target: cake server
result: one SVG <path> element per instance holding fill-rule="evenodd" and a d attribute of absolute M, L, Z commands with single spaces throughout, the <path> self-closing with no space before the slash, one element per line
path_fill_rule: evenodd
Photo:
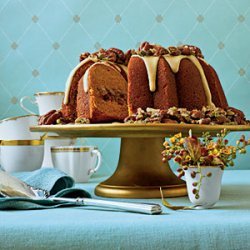
<path fill-rule="evenodd" d="M 90 206 L 106 208 L 117 209 L 124 211 L 140 213 L 149 214 L 159 214 L 163 212 L 159 204 L 149 203 L 136 203 L 113 201 L 96 199 L 88 198 L 70 198 L 58 197 L 50 196 L 48 192 L 44 190 L 35 188 L 30 186 L 24 182 L 10 175 L 5 172 L 0 170 L 0 194 L 6 197 L 24 197 L 34 199 L 46 199 L 57 202 L 77 205 L 82 206 Z"/>

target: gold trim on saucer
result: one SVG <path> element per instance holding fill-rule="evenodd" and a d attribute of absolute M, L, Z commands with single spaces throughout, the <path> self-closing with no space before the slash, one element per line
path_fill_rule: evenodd
<path fill-rule="evenodd" d="M 32 116 L 36 116 L 38 119 L 39 115 L 29 114 L 30 115 L 26 115 L 13 117 L 6 118 L 2 120 L 0 120 L 0 123 L 7 121 L 14 120 L 16 120 L 20 118 Z"/>
<path fill-rule="evenodd" d="M 2 140 L 1 142 L 1 146 L 37 146 L 44 145 L 44 141 L 42 140 Z"/>
<path fill-rule="evenodd" d="M 38 96 L 51 95 L 64 95 L 64 92 L 55 92 L 51 91 L 53 92 L 39 92 L 34 94 L 34 96 Z"/>
<path fill-rule="evenodd" d="M 57 146 L 55 147 L 51 147 L 51 151 L 52 153 L 63 152 L 88 152 L 92 149 L 89 147 L 71 147 Z M 99 149 L 96 147 L 92 148 L 95 149 Z"/>

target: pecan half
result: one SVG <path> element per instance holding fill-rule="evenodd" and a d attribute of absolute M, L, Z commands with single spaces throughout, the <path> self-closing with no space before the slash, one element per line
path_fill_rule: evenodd
<path fill-rule="evenodd" d="M 63 116 L 61 110 L 52 110 L 47 113 L 39 117 L 38 124 L 39 125 L 48 125 L 57 124 L 58 119 L 62 118 Z"/>
<path fill-rule="evenodd" d="M 91 55 L 90 54 L 89 52 L 85 52 L 81 54 L 80 57 L 80 62 L 84 60 Z"/>
<path fill-rule="evenodd" d="M 127 65 L 128 65 L 128 63 L 132 55 L 135 54 L 135 50 L 129 50 L 125 53 L 125 57 L 124 64 Z"/>
<path fill-rule="evenodd" d="M 117 58 L 116 62 L 119 63 L 124 63 L 125 61 L 125 55 L 123 51 L 117 48 L 111 48 L 107 50 L 108 54 L 110 52 L 115 53 Z"/>

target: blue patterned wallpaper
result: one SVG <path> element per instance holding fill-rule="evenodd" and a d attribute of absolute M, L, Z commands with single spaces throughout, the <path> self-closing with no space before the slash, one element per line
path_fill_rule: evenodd
<path fill-rule="evenodd" d="M 137 47 L 140 41 L 147 40 L 154 43 L 160 43 L 164 45 L 174 45 L 183 43 L 194 44 L 201 48 L 207 61 L 215 67 L 221 80 L 230 105 L 242 109 L 250 119 L 250 59 L 250 0 L 153 0 L 137 0 L 48 0 L 0 0 L 0 118 L 25 114 L 18 104 L 21 97 L 40 91 L 63 91 L 66 78 L 71 69 L 77 64 L 79 55 L 82 51 L 93 51 L 100 48 L 117 47 L 125 50 L 132 47 Z M 108 174 L 112 173 L 117 161 L 119 149 L 119 139 L 85 139 L 84 143 L 98 144 L 104 155 L 104 161 L 102 172 Z M 248 168 L 249 154 L 237 161 L 238 167 Z M 114 160 L 113 155 L 117 156 Z"/>

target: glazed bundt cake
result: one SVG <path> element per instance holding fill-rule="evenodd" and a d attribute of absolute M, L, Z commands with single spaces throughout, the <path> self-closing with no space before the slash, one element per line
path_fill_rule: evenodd
<path fill-rule="evenodd" d="M 229 107 L 219 79 L 215 70 L 205 61 L 200 49 L 194 46 L 188 45 L 166 48 L 159 45 L 153 45 L 145 42 L 136 50 L 130 50 L 125 53 L 119 49 L 113 48 L 106 50 L 102 49 L 94 53 L 83 53 L 80 57 L 80 62 L 71 72 L 67 80 L 64 100 L 61 111 L 52 111 L 41 117 L 40 124 L 76 123 L 124 122 L 169 122 L 203 124 L 245 124 L 245 118 L 241 111 Z"/>

